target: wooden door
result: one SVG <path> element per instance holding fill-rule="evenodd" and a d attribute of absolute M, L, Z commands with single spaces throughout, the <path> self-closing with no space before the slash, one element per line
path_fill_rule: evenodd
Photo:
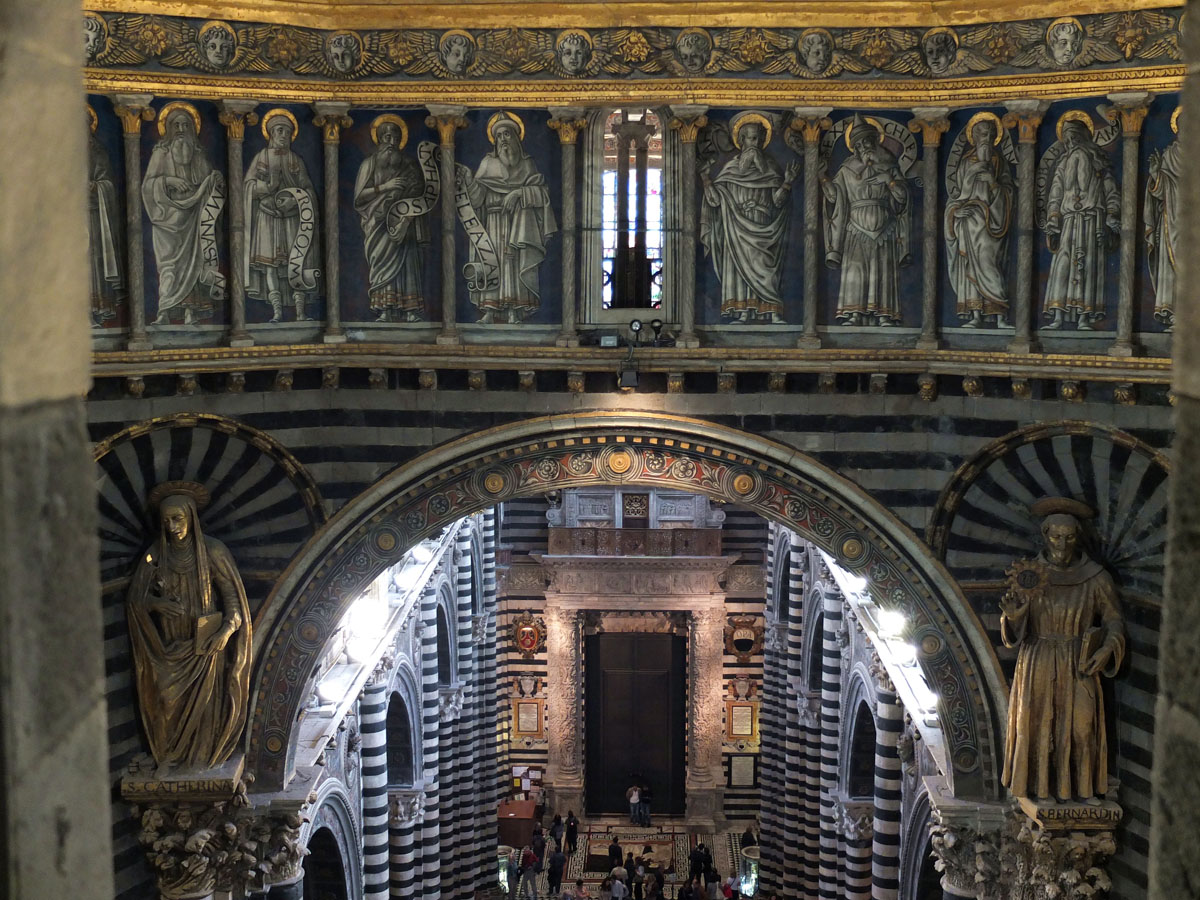
<path fill-rule="evenodd" d="M 587 636 L 585 646 L 586 797 L 588 813 L 628 813 L 625 792 L 635 777 L 652 785 L 652 814 L 682 814 L 684 810 L 686 688 L 685 637 L 665 634 L 618 633 Z"/>

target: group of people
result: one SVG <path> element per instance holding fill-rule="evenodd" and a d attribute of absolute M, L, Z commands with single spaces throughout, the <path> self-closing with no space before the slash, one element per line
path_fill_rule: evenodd
<path fill-rule="evenodd" d="M 573 810 L 569 810 L 565 822 L 560 814 L 555 815 L 549 830 L 549 841 L 540 826 L 535 827 L 530 843 L 521 850 L 514 849 L 508 858 L 507 869 L 508 895 L 511 900 L 519 895 L 538 900 L 537 880 L 544 868 L 547 872 L 548 892 L 550 898 L 564 897 L 579 900 L 589 896 L 582 881 L 577 881 L 574 890 L 562 891 L 562 881 L 569 856 L 577 851 L 579 822 Z"/>
<path fill-rule="evenodd" d="M 650 845 L 644 844 L 641 854 L 635 857 L 632 851 L 624 852 L 615 834 L 608 848 L 610 874 L 601 882 L 598 900 L 664 900 L 663 888 L 664 882 L 661 862 L 656 858 Z"/>

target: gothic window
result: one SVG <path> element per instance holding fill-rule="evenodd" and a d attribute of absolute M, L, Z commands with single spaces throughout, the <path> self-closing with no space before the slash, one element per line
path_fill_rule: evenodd
<path fill-rule="evenodd" d="M 412 730 L 408 710 L 404 700 L 399 692 L 393 692 L 389 700 L 386 721 L 387 761 L 388 784 L 392 786 L 403 786 L 412 785 L 414 778 L 414 767 Z"/>
<path fill-rule="evenodd" d="M 643 109 L 620 109 L 609 114 L 604 127 L 604 165 L 602 179 L 602 243 L 604 252 L 603 309 L 661 309 L 663 261 L 663 209 L 662 198 L 663 146 L 660 121 L 653 111 Z"/>
<path fill-rule="evenodd" d="M 812 634 L 807 642 L 808 652 L 806 672 L 807 678 L 807 685 L 809 692 L 815 693 L 821 691 L 823 678 L 822 664 L 823 660 L 823 631 L 824 623 L 823 612 L 817 612 L 811 621 L 811 628 Z M 819 593 L 814 592 L 809 601 L 819 603 L 821 599 Z"/>
<path fill-rule="evenodd" d="M 874 781 L 876 730 L 873 716 L 867 703 L 863 701 L 858 704 L 851 734 L 847 788 L 849 796 L 856 798 L 871 798 L 874 793 Z"/>
<path fill-rule="evenodd" d="M 670 322 L 674 307 L 670 271 L 677 254 L 678 202 L 671 189 L 673 169 L 678 166 L 678 135 L 666 127 L 670 117 L 666 109 L 623 108 L 592 111 L 584 135 L 581 215 L 580 282 L 581 321 L 585 324 L 627 324 L 634 317 L 660 318 Z"/>
<path fill-rule="evenodd" d="M 451 634 L 444 607 L 439 604 L 437 615 L 437 659 L 438 685 L 444 687 L 452 684 Z"/>

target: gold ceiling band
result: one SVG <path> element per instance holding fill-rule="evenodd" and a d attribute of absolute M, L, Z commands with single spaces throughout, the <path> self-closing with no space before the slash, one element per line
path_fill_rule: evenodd
<path fill-rule="evenodd" d="M 559 28 L 578 27 L 692 27 L 796 27 L 798 23 L 832 27 L 927 27 L 978 24 L 1181 7 L 1180 0 L 1053 0 L 1040 4 L 1022 0 L 923 0 L 758 0 L 730 3 L 725 0 L 696 0 L 692 2 L 629 0 L 573 2 L 546 0 L 524 4 L 517 23 L 510 4 L 494 2 L 398 2 L 387 0 L 310 2 L 306 0 L 236 0 L 230 3 L 202 0 L 89 0 L 86 7 L 92 11 L 218 19 L 330 29 L 353 28 L 501 28 L 514 26 Z"/>
<path fill-rule="evenodd" d="M 340 100 L 363 106 L 451 103 L 482 107 L 539 108 L 554 105 L 612 106 L 615 102 L 648 102 L 789 109 L 796 106 L 832 106 L 843 109 L 893 109 L 916 105 L 962 107 L 996 104 L 1012 98 L 1073 99 L 1125 91 L 1172 92 L 1180 90 L 1186 69 L 1181 64 L 1093 73 L 1077 72 L 914 81 L 853 80 L 822 82 L 767 79 L 675 79 L 582 82 L 571 80 L 448 82 L 383 81 L 346 83 L 141 72 L 88 68 L 85 73 L 85 89 L 94 94 L 149 93 L 156 95 L 307 103 L 318 100 Z"/>

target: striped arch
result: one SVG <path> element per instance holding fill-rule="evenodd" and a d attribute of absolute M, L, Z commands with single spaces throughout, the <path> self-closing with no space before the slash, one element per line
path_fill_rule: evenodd
<path fill-rule="evenodd" d="M 344 506 L 328 525 L 297 555 L 272 592 L 258 623 L 250 725 L 246 736 L 247 766 L 256 774 L 258 790 L 280 790 L 293 767 L 296 716 L 302 704 L 306 679 L 354 597 L 413 544 L 460 518 L 509 499 L 573 487 L 618 484 L 683 490 L 742 505 L 796 532 L 864 581 L 875 603 L 904 613 L 924 678 L 938 694 L 938 713 L 955 795 L 980 799 L 999 797 L 998 764 L 1006 696 L 1002 673 L 984 630 L 950 575 L 906 526 L 854 484 L 792 448 L 764 438 L 700 420 L 655 413 L 604 411 L 532 419 L 471 435 L 443 445 L 398 468 Z"/>

